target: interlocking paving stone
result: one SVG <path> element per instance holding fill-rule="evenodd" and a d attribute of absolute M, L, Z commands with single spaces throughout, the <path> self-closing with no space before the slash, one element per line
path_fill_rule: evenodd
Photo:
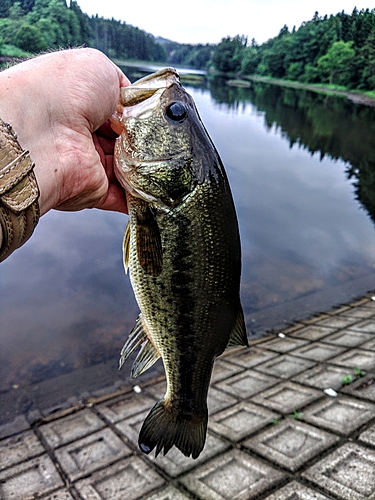
<path fill-rule="evenodd" d="M 55 490 L 64 486 L 62 481 L 50 457 L 46 455 L 41 456 L 30 460 L 26 462 L 0 472 L 0 498 L 6 500 L 32 500 L 40 495 L 47 494 Z"/>
<path fill-rule="evenodd" d="M 323 320 L 319 322 L 319 326 L 331 327 L 332 328 L 339 329 L 347 327 L 354 324 L 354 323 L 358 322 L 358 318 L 347 317 L 338 315 Z"/>
<path fill-rule="evenodd" d="M 328 364 L 324 365 L 319 365 L 293 378 L 294 381 L 314 387 L 318 388 L 323 390 L 327 388 L 339 389 L 342 385 L 342 377 L 343 377 L 348 375 L 348 369 L 344 367 L 340 367 Z"/>
<path fill-rule="evenodd" d="M 101 419 L 89 409 L 84 409 L 78 412 L 41 426 L 39 429 L 47 443 L 53 448 L 56 448 L 83 437 L 104 427 L 105 425 Z"/>
<path fill-rule="evenodd" d="M 316 363 L 308 360 L 296 357 L 289 355 L 282 355 L 274 359 L 256 367 L 255 369 L 258 371 L 279 377 L 284 379 L 292 377 L 305 370 L 314 366 Z"/>
<path fill-rule="evenodd" d="M 244 370 L 242 366 L 235 365 L 224 360 L 215 360 L 212 376 L 211 379 L 211 384 L 217 382 L 234 375 Z"/>
<path fill-rule="evenodd" d="M 297 470 L 308 461 L 338 441 L 339 438 L 322 430 L 288 417 L 287 419 L 265 430 L 253 437 L 243 443 L 244 446 L 260 454 L 269 460 L 293 472 Z"/>
<path fill-rule="evenodd" d="M 221 435 L 228 438 L 234 442 L 238 442 L 247 436 L 259 430 L 264 427 L 273 420 L 279 417 L 279 415 L 273 412 L 249 402 L 242 402 L 213 416 L 209 421 L 209 428 Z"/>
<path fill-rule="evenodd" d="M 317 484 L 335 496 L 343 500 L 370 500 L 375 498 L 375 452 L 353 443 L 347 443 L 337 450 L 307 470 L 302 475 L 309 480 Z"/>
<path fill-rule="evenodd" d="M 194 460 L 185 456 L 175 447 L 170 450 L 166 456 L 159 454 L 156 458 L 153 452 L 147 456 L 149 461 L 157 465 L 167 473 L 170 477 L 175 477 L 184 473 L 224 451 L 230 447 L 229 443 L 225 442 L 214 436 L 208 433 L 207 435 L 204 449 L 198 458 Z"/>
<path fill-rule="evenodd" d="M 372 338 L 372 340 L 368 341 L 360 346 L 362 347 L 360 348 L 367 350 L 375 350 L 375 340 L 374 335 L 371 334 Z M 360 333 L 362 332 L 358 332 L 356 333 Z"/>
<path fill-rule="evenodd" d="M 242 349 L 236 352 L 231 356 L 227 356 L 225 359 L 230 362 L 245 368 L 251 368 L 262 363 L 271 359 L 277 357 L 277 353 L 255 347 L 253 347 L 244 350 Z"/>
<path fill-rule="evenodd" d="M 139 432 L 143 423 L 145 419 L 148 414 L 148 410 L 139 414 L 134 415 L 114 425 L 124 436 L 126 441 L 130 441 L 136 446 L 138 446 L 138 440 Z"/>
<path fill-rule="evenodd" d="M 208 393 L 207 401 L 208 411 L 209 415 L 212 415 L 236 403 L 237 399 L 221 391 L 214 387 L 210 387 Z"/>
<path fill-rule="evenodd" d="M 327 496 L 317 492 L 310 488 L 296 481 L 291 482 L 271 495 L 266 497 L 265 500 L 330 500 Z"/>
<path fill-rule="evenodd" d="M 157 400 L 159 400 L 163 398 L 166 392 L 167 385 L 166 380 L 162 381 L 147 387 L 145 390 L 146 393 L 151 395 L 151 396 Z"/>
<path fill-rule="evenodd" d="M 30 458 L 43 454 L 45 451 L 35 434 L 31 430 L 26 432 L 6 439 L 0 442 L 0 470 L 10 467 Z"/>
<path fill-rule="evenodd" d="M 215 386 L 226 392 L 232 394 L 241 398 L 246 399 L 277 383 L 278 379 L 269 375 L 252 371 L 246 371 L 219 383 Z"/>
<path fill-rule="evenodd" d="M 293 337 L 302 338 L 307 340 L 314 341 L 318 340 L 330 334 L 335 331 L 334 329 L 326 327 L 316 326 L 309 326 L 292 334 Z"/>
<path fill-rule="evenodd" d="M 351 329 L 365 332 L 375 334 L 375 319 L 373 318 L 371 319 L 362 321 L 352 326 L 351 325 Z"/>
<path fill-rule="evenodd" d="M 358 368 L 368 371 L 375 368 L 375 352 L 368 351 L 361 349 L 351 349 L 350 351 L 330 359 L 330 363 L 348 367 L 353 369 Z"/>
<path fill-rule="evenodd" d="M 46 496 L 48 497 L 43 497 L 43 500 L 74 500 L 73 496 L 70 494 L 68 490 L 64 489 L 65 490 L 60 490 L 55 492 L 50 495 Z"/>
<path fill-rule="evenodd" d="M 74 484 L 76 488 L 82 497 L 87 500 L 133 500 L 142 499 L 150 492 L 160 487 L 164 484 L 164 479 L 158 474 L 147 464 L 137 457 L 132 456 L 117 463 L 103 470 L 96 472 L 86 479 L 81 480 Z"/>
<path fill-rule="evenodd" d="M 375 373 L 370 373 L 365 376 L 357 380 L 349 385 L 344 387 L 342 391 L 353 396 L 360 398 L 368 399 L 375 402 Z"/>
<path fill-rule="evenodd" d="M 156 458 L 154 451 L 147 456 L 147 460 L 156 464 L 171 476 L 175 477 L 182 473 L 187 471 L 217 454 L 224 451 L 230 445 L 209 433 L 208 432 L 204 449 L 198 459 L 194 460 L 186 457 L 174 446 L 165 457 L 161 453 Z M 141 426 L 147 414 L 145 411 L 143 414 L 139 414 L 129 418 L 116 424 L 116 428 L 130 441 L 136 446 L 138 446 L 138 437 Z"/>
<path fill-rule="evenodd" d="M 323 320 L 324 319 L 330 318 L 332 315 L 333 314 L 323 313 L 317 314 L 307 319 L 303 320 L 303 323 L 308 324 L 314 324 L 319 322 Z"/>
<path fill-rule="evenodd" d="M 304 346 L 309 342 L 307 340 L 290 337 L 285 338 L 279 338 L 273 339 L 262 344 L 262 347 L 272 351 L 275 351 L 281 353 L 286 353 L 292 350 Z"/>
<path fill-rule="evenodd" d="M 363 332 L 355 331 L 348 329 L 344 329 L 346 330 L 339 331 L 326 337 L 323 339 L 324 343 L 328 343 L 331 344 L 344 346 L 349 347 L 356 347 L 361 345 L 370 340 L 374 340 L 374 336 L 372 334 Z"/>
<path fill-rule="evenodd" d="M 303 407 L 321 397 L 322 397 L 321 391 L 312 388 L 308 388 L 292 382 L 288 381 L 287 382 L 283 382 L 253 397 L 252 401 L 263 405 L 284 414 L 289 413 L 296 409 Z"/>
<path fill-rule="evenodd" d="M 110 429 L 105 429 L 56 450 L 56 457 L 61 467 L 66 473 L 71 481 L 73 481 L 109 464 L 132 453 L 129 447 Z"/>
<path fill-rule="evenodd" d="M 279 482 L 285 476 L 281 472 L 257 459 L 250 456 L 238 450 L 233 450 L 223 455 L 212 460 L 181 479 L 181 482 L 191 491 L 204 500 L 227 500 L 231 499 L 242 500 L 249 500 L 257 498 L 257 496 Z"/>
<path fill-rule="evenodd" d="M 302 357 L 306 359 L 318 361 L 324 361 L 343 352 L 347 349 L 342 346 L 331 345 L 318 342 L 313 343 L 308 345 L 294 350 L 293 355 L 294 356 Z"/>
<path fill-rule="evenodd" d="M 370 427 L 365 431 L 360 434 L 359 439 L 367 444 L 369 444 L 373 446 L 375 446 L 375 425 L 373 425 Z"/>
<path fill-rule="evenodd" d="M 149 497 L 147 497 L 147 500 L 190 500 L 191 497 L 180 491 L 174 487 L 172 486 L 167 486 L 167 487 Z"/>
<path fill-rule="evenodd" d="M 112 423 L 122 420 L 134 414 L 139 413 L 146 409 L 151 409 L 156 402 L 144 393 L 136 394 L 135 392 L 131 392 L 119 397 L 101 404 L 97 406 L 98 411 L 108 419 Z"/>
<path fill-rule="evenodd" d="M 365 307 L 350 308 L 341 315 L 346 316 L 348 316 L 354 318 L 368 318 L 374 315 L 375 314 L 375 310 L 374 310 L 369 307 L 367 307 L 363 306 Z"/>
<path fill-rule="evenodd" d="M 0 425 L 0 439 L 7 437 L 19 432 L 30 429 L 30 425 L 28 421 L 26 419 L 24 415 L 20 415 L 16 417 L 16 418 L 9 422 L 2 425 Z"/>
<path fill-rule="evenodd" d="M 339 395 L 337 398 L 326 398 L 322 401 L 314 404 L 304 409 L 304 419 L 312 424 L 326 428 L 342 434 L 346 435 L 368 422 L 374 417 L 375 411 L 375 405 L 370 403 Z"/>

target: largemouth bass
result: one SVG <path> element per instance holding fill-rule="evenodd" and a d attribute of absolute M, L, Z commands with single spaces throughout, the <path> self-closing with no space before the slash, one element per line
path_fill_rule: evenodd
<path fill-rule="evenodd" d="M 129 214 L 129 221 L 124 238 L 124 265 L 130 272 L 131 282 L 141 313 L 121 353 L 120 367 L 137 347 L 142 346 L 132 368 L 133 378 L 150 367 L 160 356 L 163 360 L 167 382 L 166 395 L 152 409 L 144 422 L 139 435 L 139 446 L 143 452 L 150 453 L 156 446 L 156 456 L 163 450 L 165 455 L 174 444 L 183 454 L 197 458 L 204 447 L 207 427 L 207 394 L 214 360 L 230 345 L 248 345 L 242 309 L 239 296 L 241 263 L 240 240 L 236 215 L 228 180 L 221 160 L 199 116 L 192 98 L 181 86 L 177 72 L 173 69 L 167 68 L 144 78 L 121 90 L 121 123 L 123 131 L 117 140 L 115 150 L 115 173 L 126 191 Z"/>

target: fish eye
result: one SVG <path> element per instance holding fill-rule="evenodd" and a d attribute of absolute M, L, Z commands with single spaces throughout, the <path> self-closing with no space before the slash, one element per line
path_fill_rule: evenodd
<path fill-rule="evenodd" d="M 186 119 L 187 115 L 187 111 L 185 105 L 180 102 L 172 102 L 174 103 L 169 104 L 166 109 L 166 115 L 171 121 L 181 123 Z"/>

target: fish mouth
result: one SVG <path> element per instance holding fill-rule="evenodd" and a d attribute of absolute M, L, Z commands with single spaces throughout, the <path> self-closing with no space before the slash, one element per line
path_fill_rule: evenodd
<path fill-rule="evenodd" d="M 149 75 L 135 82 L 131 86 L 120 88 L 120 104 L 125 108 L 140 104 L 144 101 L 150 99 L 156 92 L 160 95 L 162 91 L 177 83 L 180 84 L 180 80 L 178 72 L 173 68 L 165 68 L 151 75 Z"/>

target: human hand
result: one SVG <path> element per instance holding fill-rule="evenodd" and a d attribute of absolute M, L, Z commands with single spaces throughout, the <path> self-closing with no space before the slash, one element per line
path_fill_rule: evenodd
<path fill-rule="evenodd" d="M 74 49 L 50 53 L 39 56 L 0 72 L 0 118 L 11 124 L 23 149 L 29 150 L 31 157 L 35 163 L 35 172 L 40 190 L 39 206 L 42 215 L 52 208 L 63 210 L 80 210 L 84 208 L 98 208 L 126 212 L 126 202 L 124 190 L 116 180 L 113 170 L 113 154 L 116 135 L 111 129 L 107 121 L 115 110 L 119 99 L 120 87 L 128 86 L 130 82 L 116 65 L 111 62 L 104 54 L 94 49 Z"/>

